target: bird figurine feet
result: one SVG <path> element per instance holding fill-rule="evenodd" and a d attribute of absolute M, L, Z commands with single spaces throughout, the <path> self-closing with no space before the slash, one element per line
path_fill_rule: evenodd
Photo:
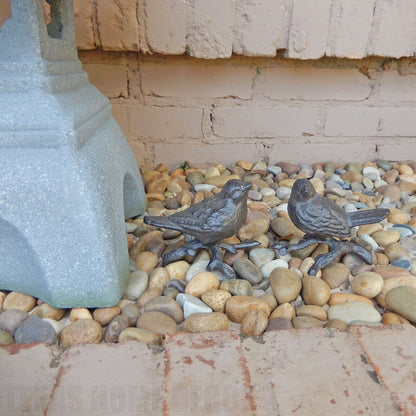
<path fill-rule="evenodd" d="M 308 274 L 315 275 L 318 270 L 326 266 L 337 258 L 348 253 L 353 253 L 359 256 L 368 264 L 372 264 L 372 254 L 360 244 L 356 244 L 348 240 L 337 240 L 332 237 L 351 237 L 351 228 L 360 225 L 376 223 L 382 221 L 389 213 L 389 209 L 382 208 L 347 212 L 330 200 L 318 194 L 311 183 L 306 179 L 297 179 L 293 185 L 288 204 L 288 213 L 291 220 L 300 230 L 306 233 L 302 240 L 298 244 L 285 246 L 280 242 L 274 246 L 282 255 L 288 251 L 298 250 L 316 243 L 327 244 L 330 249 L 329 253 L 317 256 L 315 262 Z"/>
<path fill-rule="evenodd" d="M 151 216 L 144 216 L 144 223 L 158 227 L 177 230 L 195 238 L 182 247 L 169 251 L 163 255 L 163 265 L 176 261 L 187 255 L 195 255 L 198 249 L 207 247 L 211 253 L 211 258 L 206 270 L 218 270 L 227 278 L 235 278 L 235 271 L 223 262 L 220 248 L 235 253 L 237 249 L 251 248 L 260 244 L 255 241 L 247 241 L 237 244 L 224 243 L 220 241 L 236 234 L 243 224 L 247 214 L 247 198 L 251 184 L 233 178 L 227 182 L 218 194 L 195 204 L 183 211 L 177 212 L 167 217 Z"/>

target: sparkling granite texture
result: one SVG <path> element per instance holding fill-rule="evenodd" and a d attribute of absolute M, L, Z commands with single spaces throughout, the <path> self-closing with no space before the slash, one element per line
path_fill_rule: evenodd
<path fill-rule="evenodd" d="M 0 29 L 0 289 L 19 291 L 33 295 L 56 307 L 102 307 L 115 305 L 124 291 L 129 273 L 129 264 L 124 219 L 144 213 L 147 205 L 142 182 L 135 160 L 119 127 L 111 115 L 111 107 L 107 99 L 92 86 L 77 57 L 73 17 L 72 0 L 50 0 L 52 22 L 46 27 L 41 0 L 12 0 L 12 16 Z"/>

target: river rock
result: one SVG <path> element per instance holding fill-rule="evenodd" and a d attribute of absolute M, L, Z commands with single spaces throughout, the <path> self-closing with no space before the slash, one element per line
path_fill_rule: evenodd
<path fill-rule="evenodd" d="M 253 263 L 249 260 L 244 258 L 234 260 L 233 267 L 239 277 L 248 281 L 253 285 L 257 284 L 261 281 L 263 277 L 260 268 Z"/>
<path fill-rule="evenodd" d="M 260 310 L 249 310 L 242 318 L 241 323 L 241 327 L 240 331 L 242 335 L 253 337 L 260 336 L 264 332 L 267 327 L 268 323 L 268 317 L 264 311 Z"/>
<path fill-rule="evenodd" d="M 233 295 L 244 295 L 251 296 L 253 293 L 253 289 L 250 283 L 250 282 L 247 281 L 243 279 L 227 279 L 223 281 L 222 281 L 220 285 L 220 289 L 225 290 L 229 292 Z"/>
<path fill-rule="evenodd" d="M 388 292 L 397 287 L 402 286 L 408 286 L 412 287 L 416 289 L 416 276 L 409 275 L 407 276 L 403 276 L 393 277 L 384 280 L 384 284 L 382 289 L 379 294 L 375 298 L 376 302 L 382 307 L 386 307 L 385 297 Z"/>
<path fill-rule="evenodd" d="M 156 311 L 163 313 L 169 316 L 178 324 L 183 321 L 183 312 L 179 304 L 173 299 L 166 296 L 159 296 L 150 301 L 144 308 L 145 312 Z"/>
<path fill-rule="evenodd" d="M 279 304 L 290 302 L 296 299 L 300 292 L 302 285 L 301 280 L 297 274 L 294 271 L 283 268 L 277 268 L 272 271 L 270 278 L 270 285 L 274 295 L 276 298 Z"/>
<path fill-rule="evenodd" d="M 386 230 L 375 232 L 372 236 L 375 241 L 382 247 L 386 247 L 391 243 L 399 241 L 400 237 L 400 233 L 393 229 L 389 229 L 391 230 Z"/>
<path fill-rule="evenodd" d="M 175 321 L 169 316 L 161 312 L 155 311 L 146 312 L 139 317 L 136 324 L 136 327 L 153 331 L 158 334 L 164 336 L 169 333 L 175 333 L 177 330 L 177 325 Z"/>
<path fill-rule="evenodd" d="M 384 250 L 384 253 L 388 258 L 390 262 L 393 262 L 397 260 L 404 259 L 410 259 L 410 257 L 409 253 L 401 244 L 397 242 L 394 242 L 387 245 Z"/>
<path fill-rule="evenodd" d="M 331 289 L 337 288 L 346 282 L 349 276 L 350 272 L 348 267 L 341 263 L 332 263 L 322 269 L 322 280 L 326 282 Z"/>
<path fill-rule="evenodd" d="M 292 320 L 292 324 L 295 329 L 308 328 L 316 327 L 321 328 L 323 327 L 323 322 L 318 319 L 315 318 L 310 316 L 297 316 Z"/>
<path fill-rule="evenodd" d="M 127 315 L 122 314 L 115 317 L 112 320 L 108 325 L 105 331 L 103 340 L 107 343 L 117 343 L 120 335 L 123 330 L 129 328 L 130 320 Z"/>
<path fill-rule="evenodd" d="M 283 317 L 277 317 L 269 320 L 268 324 L 265 331 L 266 332 L 274 330 L 279 330 L 292 329 L 293 327 L 291 320 Z"/>
<path fill-rule="evenodd" d="M 38 342 L 50 343 L 51 344 L 56 343 L 57 335 L 52 325 L 44 321 L 37 316 L 32 315 L 27 318 L 17 329 L 14 335 L 15 342 L 18 343 L 30 344 Z"/>
<path fill-rule="evenodd" d="M 275 258 L 275 251 L 271 249 L 265 248 L 254 248 L 250 251 L 249 256 L 250 260 L 258 267 L 262 267 L 265 264 L 271 261 Z"/>
<path fill-rule="evenodd" d="M 315 305 L 322 306 L 326 304 L 331 294 L 330 289 L 327 283 L 321 279 L 317 277 L 313 276 L 307 276 L 302 279 L 302 297 L 304 301 L 307 305 Z"/>
<path fill-rule="evenodd" d="M 280 237 L 285 237 L 291 235 L 301 238 L 303 237 L 304 233 L 293 224 L 288 218 L 282 216 L 274 218 L 270 223 L 270 226 L 275 233 Z"/>
<path fill-rule="evenodd" d="M 387 308 L 412 322 L 412 323 L 416 323 L 416 288 L 408 286 L 400 286 L 392 289 L 388 292 L 385 297 L 385 301 Z"/>
<path fill-rule="evenodd" d="M 119 305 L 116 305 L 112 307 L 100 308 L 96 308 L 93 313 L 93 319 L 97 321 L 101 326 L 106 326 L 113 318 L 121 313 L 121 309 Z"/>
<path fill-rule="evenodd" d="M 349 324 L 354 321 L 381 322 L 381 316 L 379 312 L 373 307 L 366 303 L 362 302 L 347 302 L 349 303 L 340 304 L 332 306 L 328 309 L 328 319 L 339 319 Z"/>
<path fill-rule="evenodd" d="M 149 273 L 149 278 L 148 287 L 156 287 L 162 289 L 160 290 L 164 290 L 166 287 L 171 278 L 166 268 L 162 267 L 157 267 Z"/>
<path fill-rule="evenodd" d="M 351 288 L 355 294 L 367 297 L 368 298 L 372 298 L 378 295 L 382 289 L 384 285 L 384 281 L 382 277 L 378 274 L 373 272 L 364 272 L 357 275 L 352 279 L 351 284 Z"/>
<path fill-rule="evenodd" d="M 228 318 L 233 322 L 240 323 L 244 315 L 250 310 L 262 310 L 268 317 L 270 314 L 270 308 L 269 304 L 265 301 L 261 299 L 251 296 L 238 295 L 230 298 L 226 303 L 226 313 Z"/>
<path fill-rule="evenodd" d="M 154 288 L 148 288 L 143 294 L 137 301 L 138 308 L 142 308 L 146 306 L 148 302 L 149 302 L 153 299 L 159 296 L 161 296 L 162 292 L 161 288 L 156 287 L 152 287 Z"/>
<path fill-rule="evenodd" d="M 127 328 L 121 332 L 119 337 L 118 342 L 122 344 L 129 341 L 139 341 L 145 343 L 149 345 L 154 345 L 158 346 L 162 345 L 163 341 L 162 336 L 151 330 L 140 328 Z"/>
<path fill-rule="evenodd" d="M 17 309 L 22 311 L 27 312 L 31 311 L 36 305 L 36 299 L 32 296 L 18 292 L 10 292 L 5 298 L 3 302 L 3 310 Z"/>
<path fill-rule="evenodd" d="M 238 236 L 241 241 L 247 240 L 251 240 L 255 237 L 260 234 L 264 234 L 268 231 L 269 227 L 269 221 L 263 218 L 259 218 L 248 223 L 242 226 L 238 232 Z"/>
<path fill-rule="evenodd" d="M 14 343 L 14 340 L 11 334 L 8 332 L 2 329 L 0 329 L 0 345 L 10 345 Z"/>
<path fill-rule="evenodd" d="M 135 259 L 137 269 L 143 271 L 147 273 L 154 269 L 157 265 L 159 260 L 157 255 L 149 251 L 143 251 L 138 254 Z"/>
<path fill-rule="evenodd" d="M 227 317 L 224 313 L 220 312 L 214 312 L 209 314 L 205 313 L 196 313 L 191 315 L 185 320 L 184 325 L 184 331 L 189 332 L 217 331 L 224 331 L 229 329 L 229 321 Z"/>
<path fill-rule="evenodd" d="M 325 310 L 320 306 L 316 305 L 302 305 L 296 308 L 296 316 L 309 316 L 317 319 L 321 321 L 326 321 L 327 319 L 327 314 Z"/>
<path fill-rule="evenodd" d="M 55 308 L 46 303 L 42 303 L 39 307 L 32 311 L 32 315 L 35 315 L 42 319 L 47 318 L 51 319 L 58 320 L 62 319 L 66 312 L 66 310 L 65 309 L 61 309 Z"/>
<path fill-rule="evenodd" d="M 122 309 L 122 315 L 126 316 L 128 318 L 129 326 L 135 326 L 138 318 L 141 314 L 139 306 L 135 303 L 133 303 L 126 306 Z"/>
<path fill-rule="evenodd" d="M 342 304 L 350 302 L 362 302 L 366 303 L 373 308 L 374 304 L 369 298 L 362 296 L 350 293 L 345 293 L 339 292 L 337 293 L 332 293 L 328 301 L 328 305 L 332 306 L 335 305 Z"/>
<path fill-rule="evenodd" d="M 400 315 L 397 314 L 392 312 L 385 312 L 383 315 L 382 319 L 382 323 L 385 325 L 395 325 L 410 324 L 410 322 L 405 318 Z"/>
<path fill-rule="evenodd" d="M 148 276 L 146 272 L 142 271 L 136 271 L 131 273 L 128 280 L 126 289 L 123 298 L 134 301 L 140 298 L 140 296 L 144 293 L 147 288 L 148 284 Z"/>
<path fill-rule="evenodd" d="M 263 277 L 265 278 L 269 278 L 273 270 L 279 268 L 284 268 L 288 269 L 289 266 L 287 261 L 283 259 L 276 259 L 264 264 L 261 268 L 261 272 Z"/>
<path fill-rule="evenodd" d="M 202 294 L 201 298 L 203 302 L 207 304 L 214 312 L 225 312 L 225 305 L 228 299 L 232 296 L 230 292 L 220 289 L 212 289 Z"/>
<path fill-rule="evenodd" d="M 218 289 L 220 283 L 218 279 L 214 273 L 208 271 L 204 271 L 195 275 L 187 284 L 185 288 L 185 293 L 199 298 L 204 293 L 212 289 Z"/>
<path fill-rule="evenodd" d="M 168 272 L 171 280 L 174 279 L 182 280 L 186 280 L 186 276 L 187 272 L 190 267 L 189 263 L 185 261 L 181 260 L 182 261 L 177 261 L 169 264 L 165 266 L 165 268 Z"/>
<path fill-rule="evenodd" d="M 176 300 L 183 310 L 185 320 L 189 316 L 195 313 L 211 313 L 213 312 L 211 308 L 198 298 L 188 294 L 181 293 L 177 296 Z"/>
<path fill-rule="evenodd" d="M 74 345 L 85 343 L 99 343 L 102 338 L 102 329 L 99 323 L 92 319 L 80 319 L 73 322 L 68 326 L 62 330 L 59 336 L 59 343 L 64 347 L 68 348 Z"/>
<path fill-rule="evenodd" d="M 71 322 L 74 322 L 81 319 L 92 319 L 92 317 L 91 313 L 88 309 L 84 308 L 73 308 L 70 313 L 69 318 Z"/>
<path fill-rule="evenodd" d="M 4 311 L 0 315 L 0 329 L 8 332 L 13 336 L 18 327 L 29 317 L 28 313 L 24 311 L 16 309 L 12 309 Z"/>
<path fill-rule="evenodd" d="M 269 317 L 270 319 L 279 318 L 285 318 L 290 320 L 294 319 L 296 315 L 295 308 L 289 303 L 283 303 L 273 310 Z"/>

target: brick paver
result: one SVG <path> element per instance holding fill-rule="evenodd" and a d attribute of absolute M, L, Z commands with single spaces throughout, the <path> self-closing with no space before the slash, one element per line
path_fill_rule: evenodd
<path fill-rule="evenodd" d="M 131 342 L 121 345 L 91 344 L 74 347 L 65 351 L 56 346 L 50 347 L 42 344 L 0 347 L 0 414 L 5 416 L 106 415 L 150 415 L 155 416 L 198 415 L 297 415 L 337 415 L 407 416 L 416 414 L 416 328 L 410 326 L 376 328 L 354 327 L 347 333 L 314 328 L 271 332 L 256 340 L 241 337 L 235 332 L 223 332 L 194 334 L 178 333 L 167 337 L 165 349 L 154 349 L 137 342 Z"/>

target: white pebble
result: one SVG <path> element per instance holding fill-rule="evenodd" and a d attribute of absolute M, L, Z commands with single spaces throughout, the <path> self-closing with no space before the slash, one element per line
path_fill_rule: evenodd
<path fill-rule="evenodd" d="M 265 264 L 261 267 L 261 271 L 264 278 L 269 278 L 272 271 L 276 268 L 280 267 L 289 269 L 288 263 L 285 260 L 281 259 L 276 259 L 272 261 Z"/>
<path fill-rule="evenodd" d="M 177 295 L 176 300 L 182 308 L 184 312 L 184 317 L 185 319 L 189 316 L 195 313 L 211 313 L 214 311 L 199 299 L 195 297 L 188 294 L 181 293 Z"/>

